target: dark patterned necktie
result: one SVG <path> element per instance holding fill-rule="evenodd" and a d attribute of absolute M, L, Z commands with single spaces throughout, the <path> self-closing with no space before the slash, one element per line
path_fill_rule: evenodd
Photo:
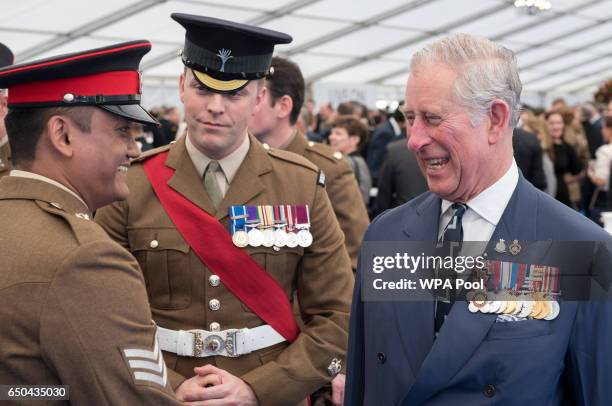
<path fill-rule="evenodd" d="M 453 216 L 445 228 L 441 242 L 443 242 L 445 247 L 450 247 L 452 244 L 452 253 L 456 254 L 460 251 L 463 240 L 463 235 L 462 218 L 467 210 L 467 205 L 460 203 L 454 203 L 451 207 L 453 210 Z M 456 293 L 455 289 L 450 289 L 448 297 L 446 301 L 436 296 L 436 302 L 435 321 L 434 325 L 436 336 L 452 307 L 456 298 Z M 456 280 L 456 271 L 450 270 L 447 277 L 453 281 Z"/>

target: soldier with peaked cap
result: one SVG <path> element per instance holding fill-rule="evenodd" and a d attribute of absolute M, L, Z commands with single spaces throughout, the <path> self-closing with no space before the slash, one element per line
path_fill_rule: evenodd
<path fill-rule="evenodd" d="M 263 145 L 247 133 L 247 123 L 261 103 L 262 80 L 269 72 L 274 45 L 292 41 L 288 35 L 260 28 L 207 17 L 173 13 L 172 17 L 187 29 L 182 58 L 185 68 L 180 77 L 180 98 L 184 104 L 188 133 L 174 144 L 143 154 L 128 172 L 128 183 L 132 192 L 128 200 L 99 209 L 96 219 L 110 235 L 137 256 L 143 270 L 154 318 L 159 328 L 160 343 L 168 366 L 186 377 L 195 372 L 206 377 L 219 377 L 222 383 L 186 398 L 192 400 L 212 400 L 211 404 L 274 405 L 306 404 L 306 397 L 342 371 L 347 341 L 347 324 L 353 275 L 341 232 L 324 187 L 324 180 L 318 168 L 300 156 Z M 292 299 L 297 296 L 305 328 L 299 331 L 292 309 Z"/>
<path fill-rule="evenodd" d="M 0 88 L 0 178 L 8 174 L 11 168 L 11 157 L 9 144 L 4 123 L 4 118 L 8 110 L 7 103 L 7 98 L 5 89 Z M 14 55 L 8 47 L 1 43 L 0 44 L 0 68 L 10 65 L 14 62 Z"/>
<path fill-rule="evenodd" d="M 87 405 L 147 405 L 178 404 L 168 378 L 174 373 L 166 368 L 156 337 L 156 327 L 152 321 L 143 277 L 134 258 L 110 238 L 91 218 L 94 209 L 127 197 L 126 173 L 132 159 L 137 158 L 138 150 L 129 130 L 131 122 L 150 124 L 156 123 L 140 105 L 140 78 L 137 65 L 152 45 L 147 41 L 135 41 L 8 67 L 0 70 L 0 87 L 9 89 L 6 125 L 13 155 L 14 169 L 0 181 L 0 257 L 3 261 L 0 282 L 0 385 L 68 385 L 71 403 Z M 204 385 L 211 380 L 195 377 L 187 382 Z"/>

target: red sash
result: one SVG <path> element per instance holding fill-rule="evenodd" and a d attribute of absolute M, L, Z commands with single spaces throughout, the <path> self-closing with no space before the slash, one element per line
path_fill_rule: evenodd
<path fill-rule="evenodd" d="M 174 175 L 174 170 L 164 164 L 168 152 L 163 152 L 145 161 L 143 166 L 152 187 L 162 205 L 179 232 L 201 260 L 213 273 L 219 275 L 224 285 L 240 300 L 263 320 L 270 325 L 289 342 L 293 342 L 299 334 L 299 328 L 294 318 L 292 307 L 284 290 L 273 277 L 269 274 L 244 251 L 234 245 L 228 232 L 220 222 L 182 195 L 167 185 L 168 180 Z"/>

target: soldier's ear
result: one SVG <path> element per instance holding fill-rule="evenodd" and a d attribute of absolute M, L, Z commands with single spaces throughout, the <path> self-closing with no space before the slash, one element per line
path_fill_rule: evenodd
<path fill-rule="evenodd" d="M 279 118 L 285 118 L 290 115 L 293 108 L 293 101 L 291 97 L 287 95 L 283 95 L 282 97 L 278 98 L 275 104 Z"/>
<path fill-rule="evenodd" d="M 184 104 L 184 89 L 186 78 L 186 74 L 187 70 L 186 69 L 180 74 L 179 79 L 179 96 L 182 103 Z"/>
<path fill-rule="evenodd" d="M 55 115 L 50 117 L 47 123 L 45 136 L 55 152 L 70 158 L 73 154 L 73 146 L 71 143 L 71 139 L 73 135 L 71 130 L 71 126 L 68 119 L 64 116 L 59 115 Z"/>

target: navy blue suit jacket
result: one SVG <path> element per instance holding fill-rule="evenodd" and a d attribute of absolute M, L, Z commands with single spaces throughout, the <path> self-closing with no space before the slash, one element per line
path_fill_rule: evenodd
<path fill-rule="evenodd" d="M 361 266 L 357 276 L 350 325 L 347 380 L 345 405 L 541 405 L 577 404 L 582 405 L 612 405 L 612 307 L 606 301 L 588 302 L 562 302 L 559 316 L 553 321 L 534 320 L 500 323 L 495 323 L 496 315 L 469 312 L 465 300 L 456 302 L 434 341 L 434 302 L 387 302 L 361 301 Z M 534 188 L 521 175 L 516 188 L 490 241 L 508 241 L 603 241 L 605 254 L 609 255 L 611 236 L 582 216 Z M 429 191 L 403 205 L 382 214 L 371 225 L 363 241 L 433 241 L 437 239 L 441 199 Z M 521 254 L 512 258 L 513 262 L 538 263 L 534 256 L 547 254 L 529 252 L 529 246 L 524 246 Z M 580 255 L 583 266 L 593 265 L 593 255 Z M 607 268 L 599 283 L 607 286 L 609 270 Z"/>

